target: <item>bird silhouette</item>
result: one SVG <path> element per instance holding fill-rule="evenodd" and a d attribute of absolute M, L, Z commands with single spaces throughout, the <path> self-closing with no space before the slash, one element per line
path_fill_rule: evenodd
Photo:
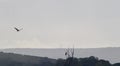
<path fill-rule="evenodd" d="M 13 28 L 18 32 L 22 30 L 22 29 L 23 28 L 19 29 L 15 27 Z"/>
<path fill-rule="evenodd" d="M 66 55 L 69 53 L 65 52 L 65 56 Z"/>

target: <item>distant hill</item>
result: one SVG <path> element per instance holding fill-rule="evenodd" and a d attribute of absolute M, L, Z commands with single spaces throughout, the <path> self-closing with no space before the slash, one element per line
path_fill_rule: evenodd
<path fill-rule="evenodd" d="M 117 63 L 118 62 L 119 64 L 120 60 L 120 52 L 119 54 L 120 48 L 119 47 L 117 48 L 94 48 L 82 49 L 78 49 L 80 48 L 75 49 L 75 57 L 81 57 L 81 58 L 85 57 L 94 56 L 99 58 L 108 60 L 112 63 Z M 16 48 L 14 49 L 1 49 L 1 51 L 9 53 L 14 53 L 28 55 L 35 56 L 44 57 L 55 58 L 53 59 L 61 58 L 65 58 L 65 55 L 64 54 L 66 50 L 64 48 L 54 49 L 42 49 L 28 48 Z"/>
<path fill-rule="evenodd" d="M 56 63 L 56 60 L 55 59 L 51 59 L 46 57 L 39 57 L 24 55 L 22 55 L 10 53 L 6 53 L 0 52 L 0 66 L 53 66 L 51 65 Z M 49 64 L 47 65 L 43 64 L 46 63 L 45 62 Z"/>

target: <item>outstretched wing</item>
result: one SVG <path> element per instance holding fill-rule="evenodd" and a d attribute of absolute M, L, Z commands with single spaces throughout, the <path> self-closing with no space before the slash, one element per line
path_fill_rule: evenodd
<path fill-rule="evenodd" d="M 20 31 L 18 28 L 14 27 L 14 28 L 16 31 Z"/>

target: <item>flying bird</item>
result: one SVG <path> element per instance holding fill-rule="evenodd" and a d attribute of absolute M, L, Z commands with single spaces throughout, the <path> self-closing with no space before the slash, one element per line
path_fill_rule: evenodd
<path fill-rule="evenodd" d="M 22 30 L 22 29 L 23 28 L 19 29 L 15 27 L 13 28 L 18 32 Z"/>

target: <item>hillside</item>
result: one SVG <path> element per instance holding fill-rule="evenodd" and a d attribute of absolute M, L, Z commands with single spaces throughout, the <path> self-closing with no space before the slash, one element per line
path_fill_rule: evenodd
<path fill-rule="evenodd" d="M 112 63 L 120 62 L 120 52 L 119 54 L 120 48 L 119 47 L 117 48 L 97 48 L 83 49 L 78 49 L 80 48 L 76 49 L 75 50 L 75 57 L 81 57 L 81 58 L 85 57 L 94 56 L 99 58 L 108 60 Z M 64 52 L 66 51 L 63 47 L 63 49 L 58 48 L 60 49 L 38 49 L 30 48 L 32 49 L 28 48 L 23 48 L 25 49 L 21 48 L 22 49 L 18 48 L 20 49 L 17 48 L 15 49 L 1 49 L 1 51 L 9 53 L 9 52 L 12 53 L 22 54 L 34 56 L 44 57 L 55 58 L 53 59 L 61 58 L 65 58 Z"/>
<path fill-rule="evenodd" d="M 52 59 L 45 57 L 39 57 L 35 56 L 23 55 L 19 54 L 9 53 L 0 52 L 0 66 L 120 66 L 120 63 L 116 63 L 112 64 L 107 60 L 103 59 L 99 59 L 98 57 L 90 56 L 91 57 L 80 58 L 70 57 L 66 59 Z"/>
<path fill-rule="evenodd" d="M 0 66 L 50 66 L 48 65 L 52 66 L 52 64 L 53 64 L 57 61 L 55 59 L 51 59 L 44 57 L 39 57 L 24 55 L 16 54 L 10 53 L 6 53 L 0 52 Z M 49 63 L 45 65 L 44 63 Z"/>

